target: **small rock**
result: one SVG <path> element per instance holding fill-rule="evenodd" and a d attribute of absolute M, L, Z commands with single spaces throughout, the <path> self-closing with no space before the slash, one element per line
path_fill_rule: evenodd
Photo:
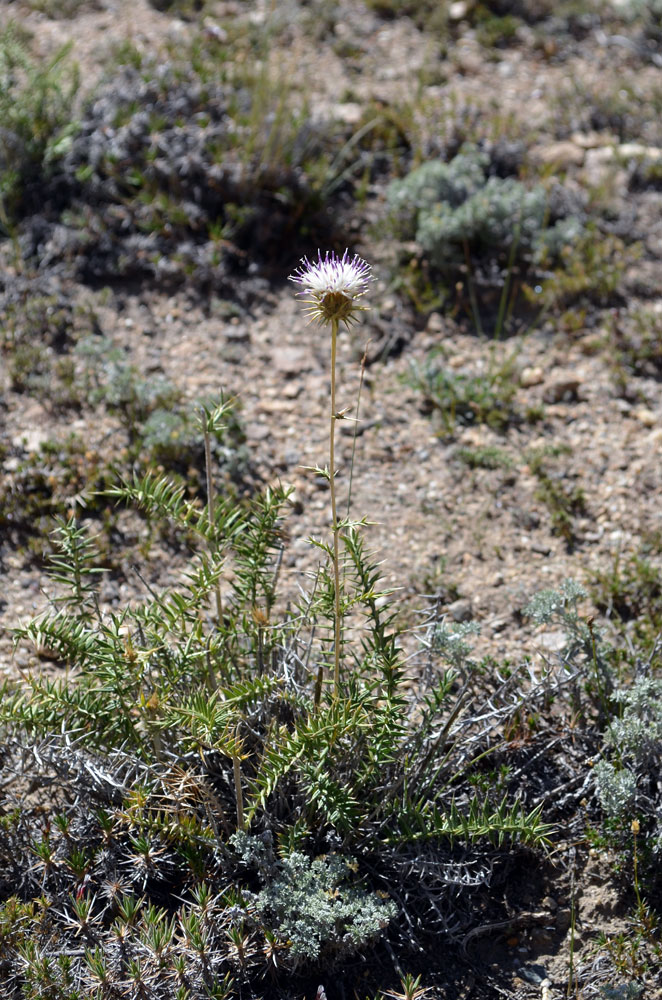
<path fill-rule="evenodd" d="M 599 184 L 610 176 L 613 182 L 617 182 L 619 186 L 627 182 L 627 171 L 618 171 L 614 177 L 615 159 L 615 152 L 613 147 L 600 147 L 587 150 L 584 163 L 584 179 L 590 183 Z"/>
<path fill-rule="evenodd" d="M 619 157 L 627 159 L 647 159 L 656 162 L 662 159 L 662 148 L 646 146 L 642 144 L 633 142 L 620 144 L 615 151 Z"/>
<path fill-rule="evenodd" d="M 355 125 L 359 123 L 363 114 L 363 106 L 357 102 L 350 101 L 336 104 L 333 109 L 333 118 L 339 120 L 348 125 Z"/>
<path fill-rule="evenodd" d="M 521 371 L 519 380 L 521 386 L 526 388 L 541 384 L 544 380 L 544 375 L 542 367 L 526 367 Z"/>
<path fill-rule="evenodd" d="M 553 897 L 549 896 L 545 896 L 542 901 L 543 906 L 544 906 L 551 911 L 554 912 L 558 909 L 558 903 Z"/>
<path fill-rule="evenodd" d="M 589 356 L 593 356 L 603 349 L 605 342 L 605 332 L 591 333 L 582 337 L 578 345 L 583 354 Z"/>
<path fill-rule="evenodd" d="M 570 927 L 571 921 L 571 910 L 563 908 L 557 912 L 555 921 L 557 930 L 564 933 Z"/>
<path fill-rule="evenodd" d="M 223 43 L 228 40 L 228 32 L 210 17 L 206 17 L 203 22 L 203 27 L 205 35 L 208 38 Z"/>
<path fill-rule="evenodd" d="M 299 348 L 294 348 L 285 347 L 276 352 L 272 360 L 272 364 L 276 370 L 287 377 L 291 377 L 298 374 L 303 371 L 308 371 L 311 367 L 311 357 L 309 351 Z"/>
<path fill-rule="evenodd" d="M 616 155 L 614 145 L 608 145 L 592 149 L 587 152 L 586 159 L 586 167 L 598 167 L 613 163 Z"/>
<path fill-rule="evenodd" d="M 645 408 L 639 408 L 632 414 L 640 423 L 649 428 L 654 427 L 658 421 L 657 415 L 652 410 Z"/>
<path fill-rule="evenodd" d="M 246 428 L 246 434 L 249 441 L 262 441 L 271 436 L 271 430 L 268 425 L 255 423 L 251 424 L 249 423 Z"/>
<path fill-rule="evenodd" d="M 592 131 L 588 133 L 575 132 L 570 137 L 572 142 L 583 149 L 591 149 L 614 145 L 618 143 L 617 137 L 611 133 L 599 132 Z"/>
<path fill-rule="evenodd" d="M 543 966 L 537 965 L 529 965 L 527 966 L 520 966 L 517 972 L 518 977 L 529 983 L 536 985 L 540 985 L 547 977 L 547 973 Z M 536 931 L 532 932 L 532 938 Z M 551 936 L 550 941 L 551 944 Z"/>
<path fill-rule="evenodd" d="M 448 16 L 451 21 L 459 21 L 466 17 L 469 7 L 467 0 L 456 0 L 450 4 L 448 8 Z"/>
<path fill-rule="evenodd" d="M 578 391 L 581 384 L 581 380 L 574 378 L 564 378 L 547 385 L 543 394 L 543 400 L 547 403 L 552 404 L 562 402 L 567 402 L 576 401 L 578 397 Z"/>
<path fill-rule="evenodd" d="M 43 428 L 34 427 L 30 429 L 23 431 L 13 439 L 12 444 L 16 447 L 22 448 L 26 451 L 32 453 L 38 452 L 41 447 L 49 438 L 49 434 L 47 430 Z"/>
<path fill-rule="evenodd" d="M 453 620 L 458 623 L 469 621 L 473 618 L 473 612 L 471 602 L 469 599 L 460 598 L 448 605 L 447 610 Z"/>
<path fill-rule="evenodd" d="M 443 329 L 443 320 L 439 312 L 432 312 L 428 318 L 426 325 L 426 331 L 431 332 L 441 332 Z"/>
<path fill-rule="evenodd" d="M 572 166 L 580 166 L 584 163 L 585 151 L 572 141 L 564 140 L 536 146 L 531 149 L 530 156 L 533 162 L 565 168 Z"/>
<path fill-rule="evenodd" d="M 560 630 L 548 630 L 540 635 L 537 640 L 538 644 L 544 649 L 551 652 L 559 652 L 566 644 L 566 635 L 564 631 Z"/>
<path fill-rule="evenodd" d="M 246 327 L 232 326 L 227 328 L 224 332 L 225 339 L 230 342 L 241 343 L 250 342 L 251 339 L 249 330 Z"/>

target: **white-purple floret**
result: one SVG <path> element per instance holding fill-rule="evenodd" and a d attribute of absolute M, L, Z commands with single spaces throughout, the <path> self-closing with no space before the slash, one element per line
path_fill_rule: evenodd
<path fill-rule="evenodd" d="M 320 322 L 341 321 L 349 324 L 354 318 L 354 313 L 365 308 L 357 302 L 366 292 L 372 279 L 371 266 L 356 254 L 349 258 L 349 251 L 345 250 L 343 257 L 338 257 L 333 251 L 327 251 L 323 257 L 318 250 L 318 261 L 310 262 L 306 257 L 302 258 L 301 264 L 288 279 L 301 286 L 297 294 L 303 297 L 305 302 L 309 304 L 308 312 L 311 318 Z"/>

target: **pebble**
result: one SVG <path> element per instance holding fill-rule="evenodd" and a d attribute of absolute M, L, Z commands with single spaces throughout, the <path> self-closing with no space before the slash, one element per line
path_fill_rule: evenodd
<path fill-rule="evenodd" d="M 592 131 L 588 133 L 574 132 L 570 138 L 574 144 L 584 149 L 590 149 L 617 144 L 618 139 L 613 133 L 599 132 Z"/>
<path fill-rule="evenodd" d="M 356 102 L 349 101 L 336 104 L 333 108 L 333 117 L 338 120 L 349 125 L 355 125 L 359 123 L 363 114 L 363 106 Z"/>
<path fill-rule="evenodd" d="M 248 441 L 263 441 L 271 435 L 271 431 L 268 425 L 255 423 L 249 423 L 246 428 L 246 433 Z"/>
<path fill-rule="evenodd" d="M 278 350 L 272 358 L 272 363 L 275 369 L 288 377 L 292 377 L 305 371 L 309 371 L 312 366 L 312 360 L 310 352 L 301 348 L 291 347 L 286 347 Z"/>
<path fill-rule="evenodd" d="M 577 400 L 578 396 L 578 391 L 581 385 L 581 380 L 574 378 L 565 378 L 548 384 L 545 389 L 543 394 L 543 398 L 546 403 L 552 404 L 562 402 L 568 402 Z"/>
<path fill-rule="evenodd" d="M 250 331 L 246 327 L 238 326 L 230 326 L 224 330 L 225 340 L 237 343 L 248 343 L 251 339 Z"/>
<path fill-rule="evenodd" d="M 542 367 L 526 367 L 521 371 L 519 380 L 521 386 L 526 388 L 541 384 L 544 380 L 544 373 Z"/>
<path fill-rule="evenodd" d="M 620 144 L 616 149 L 615 153 L 620 158 L 634 158 L 651 160 L 656 162 L 662 159 L 662 148 L 656 147 L 646 146 L 640 143 L 631 142 Z"/>
<path fill-rule="evenodd" d="M 537 965 L 530 965 L 528 966 L 520 966 L 517 971 L 518 977 L 529 983 L 536 985 L 540 985 L 547 979 L 547 973 L 544 967 Z M 549 944 L 553 943 L 551 937 L 547 932 L 535 930 L 532 933 L 532 940 L 538 934 L 545 934 L 549 939 Z"/>
<path fill-rule="evenodd" d="M 568 140 L 564 140 L 541 145 L 534 146 L 530 151 L 530 157 L 533 162 L 565 168 L 572 166 L 580 166 L 584 163 L 585 151 L 573 142 Z"/>
<path fill-rule="evenodd" d="M 467 15 L 469 8 L 469 3 L 465 0 L 456 0 L 450 4 L 448 8 L 448 16 L 451 21 L 458 21 L 464 19 Z"/>
<path fill-rule="evenodd" d="M 658 420 L 656 413 L 649 409 L 645 408 L 641 408 L 634 411 L 633 415 L 640 423 L 649 428 L 653 427 L 657 424 Z"/>
<path fill-rule="evenodd" d="M 559 652 L 566 644 L 566 633 L 562 630 L 549 630 L 538 636 L 537 641 L 538 645 L 544 649 L 551 652 Z"/>
<path fill-rule="evenodd" d="M 448 605 L 447 610 L 453 620 L 458 623 L 469 621 L 473 618 L 473 612 L 471 602 L 469 599 L 460 598 Z"/>

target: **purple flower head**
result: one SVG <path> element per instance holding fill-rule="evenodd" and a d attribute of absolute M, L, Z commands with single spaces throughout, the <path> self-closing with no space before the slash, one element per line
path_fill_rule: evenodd
<path fill-rule="evenodd" d="M 331 251 L 327 251 L 323 258 L 319 250 L 317 262 L 311 263 L 306 257 L 302 258 L 301 264 L 288 279 L 301 286 L 297 293 L 308 306 L 307 312 L 311 319 L 321 323 L 338 322 L 342 321 L 347 325 L 356 320 L 355 313 L 366 309 L 358 300 L 366 293 L 372 279 L 371 266 L 356 254 L 350 260 L 348 249 L 341 258 Z"/>

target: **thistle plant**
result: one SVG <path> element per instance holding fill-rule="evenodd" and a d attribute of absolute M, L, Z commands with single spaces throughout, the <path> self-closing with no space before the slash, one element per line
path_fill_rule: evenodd
<path fill-rule="evenodd" d="M 330 467 L 323 472 L 331 487 L 333 542 L 322 546 L 333 566 L 322 594 L 304 595 L 294 610 L 280 611 L 278 581 L 287 491 L 273 488 L 241 498 L 224 486 L 213 466 L 213 439 L 232 416 L 232 403 L 222 401 L 199 410 L 197 459 L 207 475 L 192 479 L 200 494 L 159 471 L 140 472 L 104 491 L 104 496 L 132 507 L 156 526 L 167 523 L 191 543 L 190 569 L 167 587 L 147 586 L 144 598 L 122 607 L 106 606 L 93 532 L 69 519 L 54 530 L 50 571 L 59 593 L 45 612 L 13 634 L 67 670 L 27 668 L 0 688 L 0 733 L 3 773 L 11 775 L 0 816 L 0 966 L 20 997 L 172 996 L 196 1000 L 237 995 L 231 984 L 240 978 L 242 996 L 258 997 L 265 972 L 274 977 L 274 997 L 301 995 L 299 975 L 334 967 L 343 978 L 354 974 L 342 964 L 386 942 L 404 957 L 440 939 L 461 942 L 489 888 L 493 853 L 546 844 L 550 831 L 528 789 L 502 782 L 487 795 L 478 793 L 484 759 L 501 748 L 503 725 L 548 696 L 545 684 L 519 697 L 516 671 L 493 682 L 471 658 L 466 625 L 451 633 L 435 615 L 422 628 L 423 673 L 406 668 L 395 611 L 379 592 L 380 566 L 365 550 L 363 536 L 348 515 L 338 517 L 335 487 L 336 348 L 339 326 L 355 319 L 371 276 L 364 261 L 328 255 L 294 274 L 314 320 L 331 325 Z M 322 699 L 329 643 L 316 640 L 320 620 L 334 629 L 335 689 Z M 342 638 L 343 615 L 363 617 L 360 642 Z M 562 608 L 571 622 L 577 590 L 564 588 Z M 546 597 L 538 611 L 543 617 L 553 614 L 561 599 Z M 403 976 L 403 990 L 417 997 L 424 988 Z M 340 686 L 341 651 L 353 668 Z M 591 635 L 576 638 L 585 658 Z M 339 569 L 339 542 L 344 550 L 342 590 Z"/>
<path fill-rule="evenodd" d="M 334 695 L 339 696 L 340 672 L 341 632 L 339 533 L 342 526 L 338 519 L 335 480 L 335 422 L 345 416 L 346 411 L 336 411 L 336 360 L 337 338 L 340 322 L 348 328 L 357 318 L 356 313 L 365 310 L 360 300 L 367 290 L 372 279 L 370 265 L 355 254 L 350 260 L 347 249 L 341 258 L 329 251 L 322 257 L 318 250 L 318 261 L 312 264 L 305 256 L 290 279 L 301 287 L 298 293 L 308 307 L 307 312 L 311 320 L 331 327 L 331 377 L 330 400 L 329 467 L 322 472 L 328 479 L 330 488 L 331 518 L 333 542 L 332 559 L 334 586 Z M 314 702 L 319 705 L 323 677 L 320 668 Z"/>

